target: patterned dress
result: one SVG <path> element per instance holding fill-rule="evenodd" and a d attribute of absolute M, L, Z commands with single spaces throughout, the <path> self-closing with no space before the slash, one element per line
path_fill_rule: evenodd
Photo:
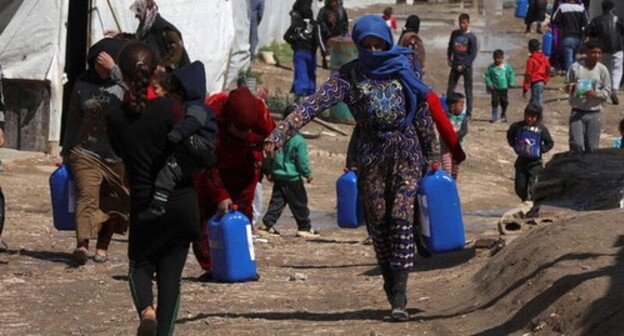
<path fill-rule="evenodd" d="M 373 243 L 379 264 L 396 270 L 409 269 L 413 266 L 415 247 L 413 227 L 415 202 L 419 179 L 427 165 L 427 159 L 437 161 L 439 149 L 430 112 L 426 104 L 421 103 L 411 124 L 404 124 L 407 113 L 407 103 L 402 81 L 398 75 L 368 77 L 359 71 L 357 60 L 343 66 L 340 70 L 333 73 L 328 81 L 323 84 L 318 91 L 299 106 L 276 128 L 269 139 L 279 148 L 287 138 L 291 136 L 322 111 L 341 101 L 348 105 L 356 120 L 358 129 L 357 164 L 359 175 L 359 188 L 365 203 L 365 214 L 373 239 Z M 413 70 L 417 71 L 418 63 L 413 57 L 409 57 Z"/>

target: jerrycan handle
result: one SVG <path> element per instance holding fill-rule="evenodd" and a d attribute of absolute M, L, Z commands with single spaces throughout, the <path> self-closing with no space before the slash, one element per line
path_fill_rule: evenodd
<path fill-rule="evenodd" d="M 233 204 L 231 207 L 230 212 L 231 213 L 238 211 L 239 207 L 237 204 Z"/>

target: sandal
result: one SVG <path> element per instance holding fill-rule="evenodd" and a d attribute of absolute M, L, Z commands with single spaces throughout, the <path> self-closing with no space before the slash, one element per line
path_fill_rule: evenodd
<path fill-rule="evenodd" d="M 270 236 L 276 237 L 281 235 L 279 231 L 274 228 L 276 227 L 272 226 L 266 226 L 262 227 L 257 230 L 258 235 L 268 237 L 272 237 Z"/>
<path fill-rule="evenodd" d="M 95 254 L 93 257 L 93 261 L 97 263 L 104 263 L 110 260 L 108 255 Z"/>

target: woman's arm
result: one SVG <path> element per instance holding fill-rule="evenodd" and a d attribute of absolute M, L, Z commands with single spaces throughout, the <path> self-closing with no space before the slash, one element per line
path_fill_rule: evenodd
<path fill-rule="evenodd" d="M 273 131 L 265 141 L 271 144 L 274 144 L 277 149 L 281 148 L 286 140 L 307 124 L 320 113 L 325 110 L 336 104 L 344 99 L 351 86 L 346 80 L 342 79 L 339 71 L 335 71 L 327 81 L 312 95 L 307 98 L 302 104 L 295 107 L 292 113 L 279 124 Z M 269 149 L 265 146 L 265 150 L 272 151 Z"/>

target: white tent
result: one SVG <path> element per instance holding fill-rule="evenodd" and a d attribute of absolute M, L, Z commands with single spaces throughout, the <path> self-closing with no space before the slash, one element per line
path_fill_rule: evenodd
<path fill-rule="evenodd" d="M 58 143 L 61 136 L 63 89 L 65 78 L 68 11 L 70 7 L 70 0 L 0 0 L 0 63 L 7 81 L 7 100 L 12 103 L 7 108 L 7 146 L 19 149 L 43 151 L 52 150 L 48 145 Z M 192 60 L 201 60 L 206 66 L 208 92 L 215 92 L 231 86 L 238 73 L 249 66 L 248 21 L 247 16 L 248 0 L 158 0 L 160 14 L 181 31 L 188 54 Z M 129 10 L 132 0 L 90 0 L 90 12 L 81 14 L 89 16 L 88 46 L 102 39 L 104 30 L 113 29 L 128 32 L 134 32 L 138 23 Z M 280 39 L 289 22 L 288 12 L 294 0 L 267 0 L 265 14 L 261 27 L 261 45 Z M 23 93 L 22 87 L 12 90 L 15 85 L 21 86 L 29 84 L 29 90 L 38 92 L 36 105 L 21 96 L 12 99 L 10 93 L 14 92 Z M 34 125 L 27 124 L 35 119 L 39 121 Z"/>

